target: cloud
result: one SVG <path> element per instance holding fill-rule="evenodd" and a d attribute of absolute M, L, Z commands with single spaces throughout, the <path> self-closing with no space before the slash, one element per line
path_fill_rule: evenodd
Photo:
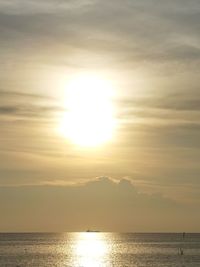
<path fill-rule="evenodd" d="M 49 117 L 54 113 L 58 113 L 64 111 L 61 107 L 55 104 L 56 100 L 48 96 L 36 94 L 28 93 L 13 91 L 4 91 L 0 90 L 0 115 L 4 115 L 11 116 L 17 118 L 40 118 Z"/>
<path fill-rule="evenodd" d="M 177 64 L 181 67 L 187 68 L 188 64 L 193 65 L 198 64 L 200 59 L 199 34 L 198 26 L 199 24 L 199 11 L 200 5 L 198 1 L 187 2 L 183 5 L 180 1 L 170 1 L 159 3 L 155 0 L 151 1 L 133 1 L 125 0 L 122 6 L 121 1 L 78 1 L 57 1 L 25 1 L 13 1 L 9 3 L 10 9 L 6 7 L 6 3 L 2 4 L 2 10 L 20 9 L 28 12 L 32 11 L 32 15 L 22 14 L 19 15 L 11 13 L 7 14 L 3 13 L 0 18 L 3 40 L 8 46 L 11 40 L 20 46 L 29 46 L 33 49 L 32 53 L 39 53 L 34 50 L 34 46 L 40 46 L 41 56 L 43 53 L 43 61 L 47 60 L 44 56 L 46 53 L 46 47 L 51 45 L 51 50 L 57 50 L 57 61 L 63 62 L 63 54 L 66 54 L 66 61 L 64 64 L 70 63 L 73 59 L 69 62 L 68 51 L 71 55 L 75 49 L 80 50 L 81 55 L 89 53 L 100 54 L 102 58 L 112 62 L 115 67 L 120 66 L 124 68 L 136 67 L 142 63 L 144 67 L 147 63 L 163 65 Z M 87 61 L 83 60 L 84 56 L 78 61 L 81 66 L 85 66 Z M 53 55 L 48 60 L 53 62 Z M 62 44 L 58 48 L 58 43 Z M 27 41 L 31 39 L 31 43 Z"/>
<path fill-rule="evenodd" d="M 189 111 L 195 112 L 195 111 L 199 112 L 200 110 L 200 96 L 199 89 L 195 89 L 191 88 L 190 90 L 185 88 L 181 90 L 177 88 L 175 89 L 173 93 L 157 92 L 157 94 L 153 95 L 153 94 L 146 96 L 145 95 L 139 96 L 135 96 L 130 99 L 131 98 L 121 98 L 118 104 L 123 108 L 125 108 L 128 110 L 133 109 L 142 109 L 140 110 L 148 109 L 148 110 L 152 109 L 156 110 L 156 109 L 168 111 Z"/>
<path fill-rule="evenodd" d="M 177 93 L 166 95 L 162 92 L 160 97 L 159 94 L 148 96 L 144 96 L 121 100 L 118 105 L 118 119 L 120 123 L 120 133 L 124 141 L 124 146 L 132 144 L 134 147 L 137 146 L 133 140 L 134 139 L 140 140 L 140 148 L 146 149 L 147 148 L 162 148 L 166 147 L 181 148 L 192 148 L 194 149 L 199 148 L 200 143 L 199 141 L 200 125 L 199 121 L 200 111 L 200 96 L 198 90 L 194 90 L 191 94 L 188 92 Z"/>
<path fill-rule="evenodd" d="M 1 12 L 2 12 L 6 14 L 19 14 L 17 15 L 24 14 L 41 14 L 45 13 L 46 14 L 53 13 L 65 10 L 69 10 L 78 8 L 82 8 L 86 5 L 88 5 L 94 2 L 95 1 L 87 0 L 82 1 L 78 0 L 70 0 L 66 1 L 60 0 L 52 1 L 54 0 L 9 0 L 7 1 L 3 0 L 0 2 L 0 6 Z"/>
<path fill-rule="evenodd" d="M 26 105 L 24 105 L 19 106 L 0 106 L 0 115 L 14 115 L 12 116 L 18 117 L 37 118 L 49 117 L 53 114 L 51 113 L 59 112 L 63 111 L 63 109 L 57 106 L 48 106 Z"/>
<path fill-rule="evenodd" d="M 17 98 L 15 97 L 20 98 L 29 98 L 37 100 L 42 99 L 51 99 L 51 100 L 53 99 L 49 96 L 40 94 L 36 94 L 24 92 L 18 91 L 0 90 L 0 95 L 1 99 L 4 98 L 10 98 L 8 99 Z"/>
<path fill-rule="evenodd" d="M 34 231 L 38 229 L 46 231 L 61 231 L 84 230 L 90 227 L 97 229 L 110 231 L 133 231 L 170 230 L 165 223 L 165 219 L 175 221 L 173 217 L 177 211 L 182 210 L 181 206 L 171 200 L 159 195 L 149 195 L 139 192 L 130 181 L 126 179 L 116 182 L 106 177 L 102 177 L 84 184 L 77 184 L 73 186 L 46 186 L 4 187 L 0 187 L 0 203 L 4 203 L 4 205 L 0 204 L 1 218 L 1 230 L 14 230 L 18 231 L 21 229 Z M 178 221 L 172 230 L 178 226 Z M 169 218 L 170 214 L 174 214 Z"/>
<path fill-rule="evenodd" d="M 12 106 L 0 106 L 0 114 L 6 115 L 11 114 L 15 114 L 17 112 L 17 108 Z"/>

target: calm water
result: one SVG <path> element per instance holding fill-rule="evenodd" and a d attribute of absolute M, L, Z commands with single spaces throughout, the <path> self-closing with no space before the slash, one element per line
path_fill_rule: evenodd
<path fill-rule="evenodd" d="M 43 234 L 0 234 L 0 267 L 16 266 L 25 267 L 31 266 L 38 267 L 68 267 L 72 266 L 79 267 L 107 267 L 111 266 L 120 267 L 132 266 L 137 267 L 171 267 L 175 266 L 186 267 L 200 267 L 200 234 L 186 234 L 184 241 L 181 234 L 123 234 L 101 233 L 77 233 L 55 234 Z M 184 254 L 180 255 L 179 250 L 180 246 L 183 250 Z"/>

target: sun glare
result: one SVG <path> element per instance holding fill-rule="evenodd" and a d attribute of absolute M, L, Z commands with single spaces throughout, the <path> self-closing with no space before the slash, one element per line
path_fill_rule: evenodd
<path fill-rule="evenodd" d="M 112 85 L 106 80 L 98 77 L 94 75 L 84 74 L 73 78 L 68 84 L 66 90 L 66 101 L 65 105 L 67 110 L 61 123 L 60 129 L 63 135 L 69 139 L 74 143 L 81 146 L 97 146 L 102 144 L 112 138 L 115 124 L 113 102 L 112 104 L 113 90 Z"/>

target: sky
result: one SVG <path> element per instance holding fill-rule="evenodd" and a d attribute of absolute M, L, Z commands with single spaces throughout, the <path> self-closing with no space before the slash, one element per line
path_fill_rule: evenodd
<path fill-rule="evenodd" d="M 0 202 L 0 231 L 84 231 L 89 227 L 106 231 L 154 231 L 179 231 L 196 232 L 200 231 L 200 214 L 198 210 L 200 202 L 200 100 L 199 80 L 200 54 L 200 0 L 139 0 L 109 0 L 62 0 L 0 0 Z M 112 83 L 116 95 L 112 100 L 116 110 L 115 117 L 117 125 L 111 140 L 97 147 L 82 147 L 74 144 L 67 138 L 61 135 L 58 130 L 60 122 L 67 111 L 64 104 L 67 85 L 70 78 L 79 73 L 94 73 Z"/>

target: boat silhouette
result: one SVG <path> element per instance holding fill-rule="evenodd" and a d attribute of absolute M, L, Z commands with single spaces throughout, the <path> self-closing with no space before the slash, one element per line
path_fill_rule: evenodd
<path fill-rule="evenodd" d="M 86 232 L 89 233 L 96 233 L 101 232 L 99 230 L 95 230 L 87 229 Z"/>

